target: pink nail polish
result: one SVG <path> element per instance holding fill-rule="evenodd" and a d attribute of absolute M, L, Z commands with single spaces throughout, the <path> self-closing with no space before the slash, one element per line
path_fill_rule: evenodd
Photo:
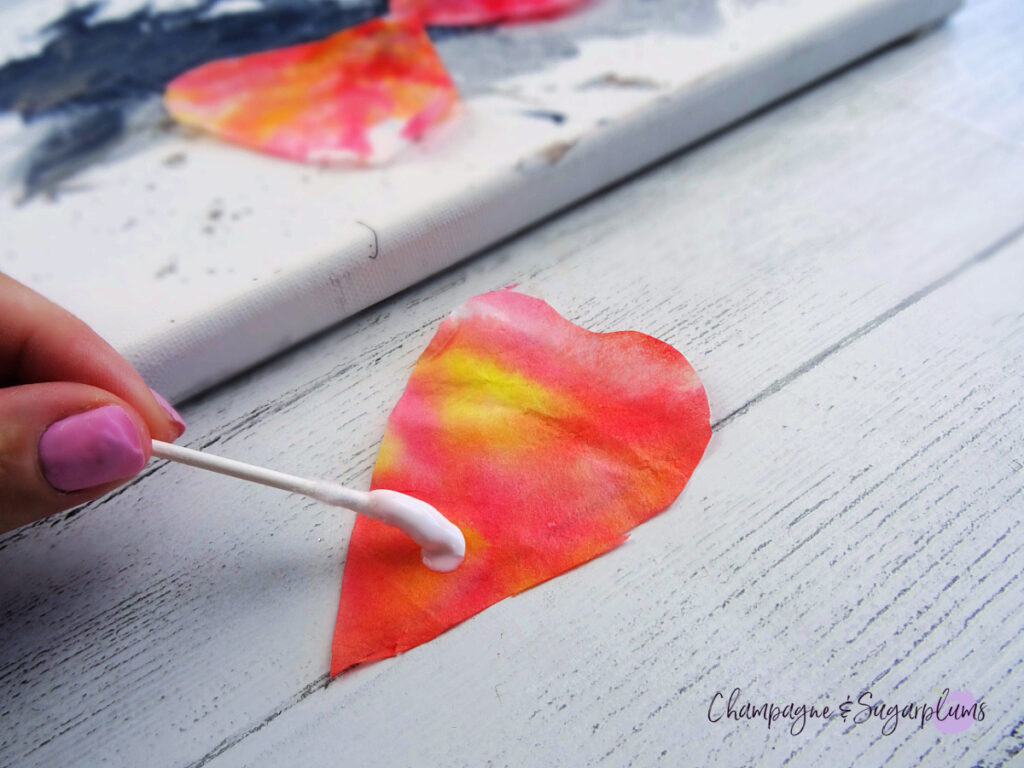
<path fill-rule="evenodd" d="M 39 440 L 39 457 L 43 474 L 51 485 L 60 491 L 76 491 L 131 477 L 144 467 L 146 460 L 135 425 L 125 411 L 118 406 L 108 405 L 68 417 L 50 425 Z"/>
<path fill-rule="evenodd" d="M 171 418 L 172 420 L 179 429 L 179 436 L 186 430 L 186 424 L 180 415 L 167 400 L 154 389 L 150 388 L 150 392 Z"/>

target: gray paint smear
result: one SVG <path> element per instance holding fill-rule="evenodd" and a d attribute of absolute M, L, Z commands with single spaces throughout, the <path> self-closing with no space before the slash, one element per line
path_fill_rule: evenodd
<path fill-rule="evenodd" d="M 183 43 L 178 39 L 186 21 L 192 25 L 186 29 L 192 44 L 208 38 L 220 49 L 209 51 L 212 59 L 234 46 L 238 49 L 275 47 L 274 30 L 280 28 L 281 46 L 303 39 L 304 28 L 332 30 L 333 18 L 341 21 L 353 13 L 375 14 L 375 0 L 261 0 L 259 11 L 240 11 L 204 21 L 202 14 L 220 0 L 198 0 L 193 5 L 158 15 L 142 6 L 132 14 L 90 27 L 88 11 L 68 11 L 60 21 L 66 26 L 73 17 L 77 48 L 89 56 L 109 59 L 118 71 L 103 74 L 101 65 L 88 59 L 113 86 L 83 93 L 76 101 L 22 114 L 34 124 L 25 128 L 26 151 L 14 174 L 28 198 L 40 192 L 57 193 L 80 170 L 158 140 L 169 130 L 177 130 L 164 112 L 158 98 L 164 81 L 156 74 L 146 79 L 124 73 L 122 57 L 104 55 L 103 40 L 115 29 L 145 22 L 151 32 L 157 17 L 172 34 L 165 34 L 177 56 Z M 780 0 L 594 0 L 577 11 L 557 19 L 494 26 L 429 29 L 430 35 L 464 98 L 490 93 L 501 80 L 550 68 L 577 55 L 579 42 L 589 39 L 640 35 L 655 30 L 684 37 L 711 34 L 724 23 L 724 14 L 741 15 L 752 6 Z M 0 69 L 9 75 L 0 81 L 12 94 L 8 108 L 17 103 L 19 72 L 32 70 L 21 62 L 6 62 Z M 557 122 L 565 118 L 557 113 L 524 109 L 525 116 Z M 34 106 L 48 94 L 26 81 L 24 91 Z M 56 80 L 49 74 L 48 87 L 67 101 L 70 91 L 62 87 L 58 68 Z M 308 25 L 297 24 L 294 12 L 304 5 L 310 8 Z M 251 31 L 260 40 L 245 41 Z M 120 84 L 127 77 L 130 88 Z"/>

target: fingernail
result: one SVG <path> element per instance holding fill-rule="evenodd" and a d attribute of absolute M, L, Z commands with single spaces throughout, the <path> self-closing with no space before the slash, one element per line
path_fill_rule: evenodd
<path fill-rule="evenodd" d="M 157 401 L 170 417 L 179 430 L 178 437 L 186 430 L 186 424 L 180 415 L 166 399 L 156 391 L 150 388 L 151 393 Z"/>
<path fill-rule="evenodd" d="M 77 491 L 135 475 L 144 467 L 146 460 L 135 424 L 123 409 L 114 405 L 108 405 L 68 417 L 50 425 L 39 440 L 39 455 L 42 471 L 48 482 L 55 488 L 62 491 Z"/>

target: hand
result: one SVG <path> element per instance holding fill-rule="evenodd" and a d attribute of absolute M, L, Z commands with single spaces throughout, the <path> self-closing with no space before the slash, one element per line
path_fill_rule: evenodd
<path fill-rule="evenodd" d="M 134 368 L 82 321 L 4 274 L 0 274 L 0 533 L 96 498 L 128 480 L 143 468 L 151 455 L 151 439 L 175 440 L 186 428 L 179 415 L 157 394 L 150 390 Z"/>

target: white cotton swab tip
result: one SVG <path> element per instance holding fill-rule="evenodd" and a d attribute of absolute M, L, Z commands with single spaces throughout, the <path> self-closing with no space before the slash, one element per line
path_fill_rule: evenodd
<path fill-rule="evenodd" d="M 364 514 L 401 530 L 421 547 L 421 559 L 426 566 L 434 571 L 447 572 L 455 570 L 464 559 L 466 544 L 461 530 L 444 517 L 431 505 L 412 496 L 389 490 L 378 489 L 368 492 L 368 504 Z"/>
<path fill-rule="evenodd" d="M 335 483 L 298 477 L 160 441 L 153 439 L 153 456 L 310 497 L 330 505 L 343 507 L 372 518 L 403 531 L 421 547 L 421 559 L 428 568 L 441 572 L 449 572 L 458 567 L 465 555 L 465 540 L 462 532 L 431 505 L 406 494 L 382 489 L 366 492 L 350 489 Z"/>

